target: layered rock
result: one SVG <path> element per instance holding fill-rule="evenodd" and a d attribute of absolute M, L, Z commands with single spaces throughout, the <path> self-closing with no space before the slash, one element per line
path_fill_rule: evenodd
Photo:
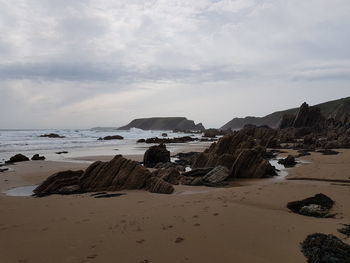
<path fill-rule="evenodd" d="M 67 171 L 55 174 L 51 176 L 33 191 L 37 196 L 52 194 L 67 194 L 104 191 L 113 191 L 137 189 L 143 189 L 151 191 L 151 192 L 168 194 L 174 191 L 173 186 L 166 182 L 161 178 L 153 176 L 151 172 L 137 162 L 123 158 L 121 155 L 117 155 L 110 162 L 103 162 L 99 161 L 95 162 L 88 167 L 85 172 L 79 171 L 75 172 Z"/>
<path fill-rule="evenodd" d="M 231 135 L 227 135 L 221 138 L 218 142 L 211 145 L 209 149 L 198 155 L 191 167 L 195 168 L 224 166 L 230 170 L 230 178 L 260 178 L 275 175 L 274 169 L 267 160 L 263 158 L 266 153 L 265 149 L 259 146 L 254 138 L 248 135 L 244 129 Z"/>
<path fill-rule="evenodd" d="M 170 162 L 170 153 L 166 148 L 165 144 L 162 144 L 154 146 L 151 147 L 145 152 L 143 162 L 145 166 L 151 168 L 155 167 L 158 163 L 165 163 Z"/>

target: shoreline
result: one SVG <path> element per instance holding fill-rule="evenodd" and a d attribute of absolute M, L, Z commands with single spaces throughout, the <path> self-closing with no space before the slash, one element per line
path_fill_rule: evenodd
<path fill-rule="evenodd" d="M 350 223 L 349 188 L 325 182 L 296 180 L 287 180 L 291 178 L 344 178 L 350 175 L 345 169 L 350 166 L 350 150 L 343 149 L 337 156 L 327 156 L 316 153 L 300 158 L 310 162 L 293 168 L 288 168 L 288 176 L 284 179 L 239 179 L 236 187 L 213 188 L 190 186 L 176 186 L 175 194 L 169 195 L 154 194 L 138 190 L 120 191 L 126 195 L 105 199 L 96 199 L 88 194 L 65 196 L 55 195 L 41 198 L 0 196 L 0 246 L 5 250 L 0 257 L 1 262 L 111 262 L 117 260 L 121 262 L 171 262 L 225 262 L 232 259 L 236 262 L 307 262 L 300 250 L 300 244 L 309 234 L 320 232 L 345 238 L 336 231 L 341 225 Z M 337 202 L 332 211 L 338 214 L 335 218 L 311 218 L 292 213 L 286 208 L 287 202 L 302 199 L 322 192 Z M 35 164 L 35 169 L 31 170 L 24 163 L 16 165 L 18 175 L 2 172 L 0 187 L 4 186 L 4 175 L 8 174 L 11 180 L 5 185 L 36 182 L 48 175 L 48 171 L 59 169 L 64 165 L 77 168 L 84 168 L 89 163 L 37 161 L 29 163 Z M 344 239 L 343 242 L 349 243 L 349 239 Z M 285 156 L 292 151 L 280 155 Z M 46 162 L 47 166 L 39 162 Z"/>

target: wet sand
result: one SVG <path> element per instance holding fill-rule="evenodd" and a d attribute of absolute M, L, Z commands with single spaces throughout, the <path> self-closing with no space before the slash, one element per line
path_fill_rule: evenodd
<path fill-rule="evenodd" d="M 240 187 L 218 188 L 177 186 L 175 194 L 169 195 L 154 194 L 142 191 L 122 191 L 128 195 L 104 199 L 95 199 L 88 194 L 69 196 L 51 196 L 43 198 L 0 196 L 0 262 L 145 262 L 267 262 L 307 262 L 300 250 L 300 244 L 308 234 L 318 232 L 334 234 L 339 237 L 345 238 L 336 231 L 342 224 L 350 223 L 350 184 L 338 185 L 331 182 L 302 180 L 276 179 L 246 180 L 236 181 Z M 288 170 L 289 174 L 287 178 L 300 178 L 347 179 L 350 175 L 350 150 L 342 150 L 338 156 L 326 156 L 316 153 L 301 158 L 311 162 Z M 2 191 L 13 187 L 40 183 L 48 175 L 63 168 L 76 169 L 84 169 L 89 163 L 37 162 L 17 164 L 12 172 L 0 173 L 0 187 Z M 337 202 L 332 212 L 338 213 L 335 219 L 321 219 L 292 214 L 286 207 L 287 202 L 311 196 L 321 192 L 329 196 Z M 344 241 L 349 243 L 349 238 Z"/>

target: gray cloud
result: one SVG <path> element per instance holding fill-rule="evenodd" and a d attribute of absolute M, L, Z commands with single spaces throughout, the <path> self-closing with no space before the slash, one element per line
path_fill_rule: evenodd
<path fill-rule="evenodd" d="M 312 0 L 308 1 L 278 0 L 186 0 L 172 1 L 150 0 L 114 1 L 110 0 L 96 1 L 6 0 L 0 0 L 1 7 L 0 14 L 0 90 L 1 94 L 0 115 L 3 125 L 10 127 L 18 126 L 21 121 L 21 112 L 27 112 L 25 126 L 39 127 L 76 125 L 83 127 L 91 125 L 98 119 L 103 124 L 112 125 L 116 122 L 111 117 L 125 120 L 140 114 L 159 115 L 159 109 L 170 115 L 186 115 L 213 126 L 218 126 L 235 116 L 258 115 L 289 106 L 294 106 L 305 100 L 316 103 L 339 96 L 347 96 L 350 68 L 350 4 L 348 0 Z M 115 98 L 116 102 L 103 109 L 98 108 L 101 99 Z M 250 96 L 257 106 L 243 101 Z M 191 94 L 190 98 L 181 98 L 180 93 Z M 275 103 L 289 97 L 289 102 Z M 151 101 L 160 104 L 154 108 Z M 56 117 L 55 125 L 49 121 Z M 259 99 L 266 102 L 259 105 Z M 169 99 L 166 94 L 174 94 Z M 169 105 L 175 110 L 166 109 Z M 298 88 L 304 92 L 295 92 Z"/>

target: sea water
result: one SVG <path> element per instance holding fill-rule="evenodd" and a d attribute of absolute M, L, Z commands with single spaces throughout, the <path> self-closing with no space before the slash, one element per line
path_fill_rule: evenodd
<path fill-rule="evenodd" d="M 69 155 L 60 155 L 67 157 L 95 155 L 135 154 L 143 154 L 145 150 L 149 146 L 142 143 L 138 144 L 135 142 L 139 139 L 145 139 L 153 137 L 162 137 L 162 133 L 167 133 L 169 138 L 184 136 L 190 136 L 197 137 L 201 136 L 197 134 L 179 133 L 174 133 L 171 131 L 146 131 L 134 128 L 128 131 L 124 131 L 111 128 L 100 128 L 96 129 L 56 129 L 0 130 L 0 163 L 16 154 L 21 153 L 29 157 L 36 153 L 44 155 L 49 159 L 56 160 L 61 158 L 55 152 L 64 151 L 68 151 Z M 112 140 L 104 141 L 98 140 L 98 138 L 112 135 L 119 135 L 124 137 L 124 140 Z M 47 133 L 56 133 L 66 138 L 48 138 L 39 136 Z"/>

